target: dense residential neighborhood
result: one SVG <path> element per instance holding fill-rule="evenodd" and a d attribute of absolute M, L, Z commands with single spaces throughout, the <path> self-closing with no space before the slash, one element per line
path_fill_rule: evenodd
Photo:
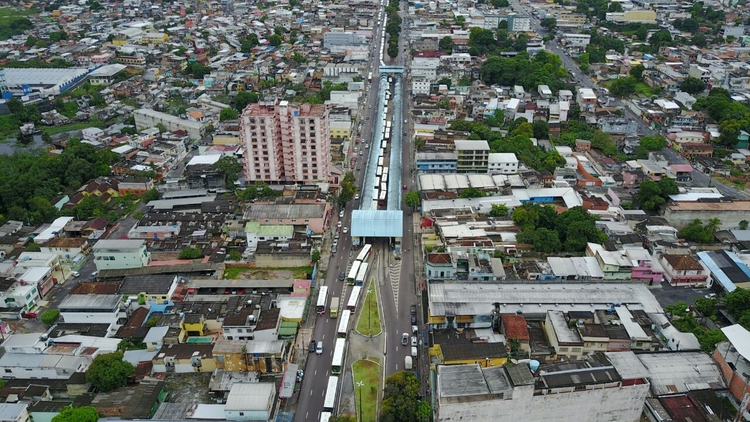
<path fill-rule="evenodd" d="M 656 0 L 324 1 L 0 0 L 0 422 L 145 420 L 345 422 L 350 421 L 750 421 L 750 69 L 750 7 L 745 0 L 677 1 Z"/>

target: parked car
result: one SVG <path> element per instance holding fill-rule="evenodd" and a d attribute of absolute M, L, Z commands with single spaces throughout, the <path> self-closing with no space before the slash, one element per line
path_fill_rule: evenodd
<path fill-rule="evenodd" d="M 33 312 L 27 312 L 22 314 L 22 317 L 26 319 L 34 319 L 38 318 L 38 317 L 37 313 Z"/>
<path fill-rule="evenodd" d="M 316 354 L 321 355 L 323 352 L 323 343 L 324 342 L 320 341 L 318 342 L 317 343 L 316 348 L 315 350 Z"/>
<path fill-rule="evenodd" d="M 337 245 L 333 244 L 335 245 L 332 248 L 331 253 L 335 254 L 336 252 L 337 254 Z"/>
<path fill-rule="evenodd" d="M 348 233 L 348 227 L 343 227 L 343 232 L 344 234 Z"/>
<path fill-rule="evenodd" d="M 412 304 L 410 308 L 410 314 L 412 315 L 416 315 L 417 312 L 416 305 Z"/>
<path fill-rule="evenodd" d="M 309 347 L 309 353 L 311 353 L 315 352 L 316 348 L 316 344 L 315 340 L 311 340 Z"/>
<path fill-rule="evenodd" d="M 416 336 L 412 336 L 411 339 L 411 346 L 417 346 L 417 338 Z"/>
<path fill-rule="evenodd" d="M 339 214 L 339 218 L 344 218 L 345 212 L 344 210 L 341 210 Z"/>
<path fill-rule="evenodd" d="M 355 200 L 359 200 L 360 197 L 358 193 L 356 194 L 355 194 L 354 198 Z"/>
<path fill-rule="evenodd" d="M 75 279 L 76 278 L 80 277 L 80 273 L 76 271 L 74 271 L 73 273 L 72 271 L 72 275 Z"/>

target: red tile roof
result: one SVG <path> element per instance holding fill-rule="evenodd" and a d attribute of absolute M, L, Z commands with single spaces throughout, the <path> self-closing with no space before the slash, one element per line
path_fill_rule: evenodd
<path fill-rule="evenodd" d="M 446 253 L 430 253 L 427 255 L 427 259 L 429 263 L 441 265 L 439 264 L 451 264 L 451 258 L 450 254 Z"/>
<path fill-rule="evenodd" d="M 511 314 L 505 314 L 500 316 L 504 329 L 506 339 L 516 339 L 520 341 L 528 341 L 530 337 L 525 318 L 523 315 Z"/>

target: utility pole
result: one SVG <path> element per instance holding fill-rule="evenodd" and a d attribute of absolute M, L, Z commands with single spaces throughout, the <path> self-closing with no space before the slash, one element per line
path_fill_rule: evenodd
<path fill-rule="evenodd" d="M 359 416 L 358 421 L 363 422 L 362 417 L 362 405 L 363 405 L 361 397 L 361 390 L 364 385 L 363 381 L 358 381 L 356 384 L 358 388 L 359 392 Z"/>
<path fill-rule="evenodd" d="M 745 393 L 741 402 L 736 416 L 734 420 L 734 422 L 741 422 L 743 418 L 743 415 L 747 407 L 750 402 L 750 395 L 749 393 Z"/>

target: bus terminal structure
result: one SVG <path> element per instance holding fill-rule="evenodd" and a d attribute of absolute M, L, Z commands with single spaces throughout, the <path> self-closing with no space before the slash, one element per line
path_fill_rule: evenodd
<path fill-rule="evenodd" d="M 370 139 L 363 142 L 371 142 L 364 170 L 364 181 L 358 210 L 352 212 L 351 234 L 353 243 L 358 244 L 367 243 L 366 238 L 391 238 L 398 245 L 403 234 L 403 213 L 401 209 L 402 181 L 403 109 L 403 67 L 383 66 L 379 69 L 380 81 L 372 134 Z M 387 182 L 381 183 L 382 167 L 388 167 L 389 171 Z M 382 192 L 383 186 L 387 189 L 384 202 Z M 384 144 L 390 148 L 390 152 L 382 147 Z M 381 176 L 376 175 L 381 167 Z M 387 156 L 387 164 L 377 165 L 385 162 Z M 385 209 L 378 209 L 383 207 L 385 201 Z M 390 138 L 386 140 L 386 133 Z"/>

